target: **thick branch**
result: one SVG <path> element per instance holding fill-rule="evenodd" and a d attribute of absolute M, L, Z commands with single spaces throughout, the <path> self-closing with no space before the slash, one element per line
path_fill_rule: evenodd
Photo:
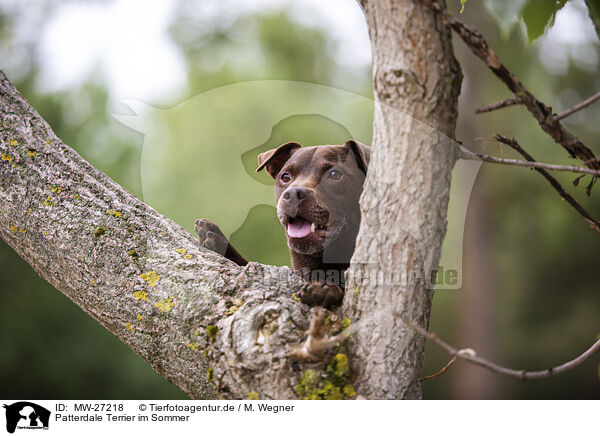
<path fill-rule="evenodd" d="M 288 269 L 251 264 L 244 268 L 198 246 L 194 238 L 180 227 L 137 199 L 88 163 L 56 137 L 48 125 L 14 88 L 0 71 L 0 236 L 45 279 L 118 337 L 163 376 L 194 398 L 246 398 L 249 392 L 256 392 L 260 398 L 295 398 L 293 387 L 300 375 L 299 370 L 277 364 L 285 358 L 288 344 L 303 341 L 302 329 L 309 327 L 306 307 L 292 299 L 292 293 L 300 287 L 302 281 Z M 279 370 L 285 383 L 275 383 Z"/>

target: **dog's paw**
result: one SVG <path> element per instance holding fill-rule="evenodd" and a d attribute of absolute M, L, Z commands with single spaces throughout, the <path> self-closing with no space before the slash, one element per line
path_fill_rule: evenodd
<path fill-rule="evenodd" d="M 199 243 L 206 248 L 219 254 L 225 255 L 229 242 L 217 225 L 205 219 L 197 219 L 195 223 L 194 229 L 198 237 Z"/>
<path fill-rule="evenodd" d="M 344 293 L 341 287 L 336 285 L 317 282 L 306 282 L 300 290 L 300 298 L 301 302 L 310 306 L 319 306 L 329 308 L 341 305 L 343 299 Z"/>

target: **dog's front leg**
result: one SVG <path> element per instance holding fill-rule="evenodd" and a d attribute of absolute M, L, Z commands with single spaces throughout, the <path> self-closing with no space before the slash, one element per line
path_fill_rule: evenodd
<path fill-rule="evenodd" d="M 229 242 L 218 226 L 208 220 L 202 219 L 197 219 L 194 228 L 198 237 L 199 243 L 206 248 L 223 256 L 241 266 L 246 266 L 248 262 Z"/>

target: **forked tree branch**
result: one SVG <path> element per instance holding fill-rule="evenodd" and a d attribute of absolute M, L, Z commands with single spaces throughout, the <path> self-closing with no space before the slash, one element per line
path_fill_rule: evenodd
<path fill-rule="evenodd" d="M 470 151 L 462 145 L 460 148 L 460 158 L 468 160 L 480 160 L 485 162 L 506 165 L 534 168 L 540 168 L 555 171 L 571 172 L 580 173 L 596 176 L 600 176 L 600 170 L 591 169 L 586 167 L 551 164 L 532 161 L 526 161 L 515 159 L 500 158 Z"/>
<path fill-rule="evenodd" d="M 506 85 L 516 98 L 520 99 L 522 103 L 536 120 L 544 132 L 551 136 L 555 141 L 568 151 L 572 157 L 576 157 L 585 162 L 588 167 L 594 169 L 600 169 L 600 162 L 596 161 L 594 153 L 574 135 L 570 132 L 555 118 L 551 108 L 536 98 L 502 63 L 478 30 L 453 17 L 437 3 L 430 0 L 421 0 L 425 4 L 442 17 L 444 23 L 458 35 L 476 56 L 480 58 L 493 73 L 499 79 Z"/>
<path fill-rule="evenodd" d="M 600 339 L 595 342 L 592 346 L 576 358 L 565 363 L 548 369 L 537 371 L 533 371 L 517 370 L 501 366 L 488 360 L 477 356 L 475 352 L 471 349 L 466 349 L 460 350 L 452 346 L 438 337 L 435 333 L 429 332 L 411 320 L 402 316 L 401 318 L 403 322 L 424 337 L 446 351 L 450 355 L 487 369 L 493 372 L 523 380 L 548 378 L 565 372 L 578 366 L 600 349 Z"/>
<path fill-rule="evenodd" d="M 551 185 L 567 203 L 571 205 L 598 234 L 600 234 L 600 222 L 595 218 L 574 199 L 562 186 L 558 181 L 543 168 L 536 167 L 535 170 L 542 174 Z M 498 134 L 493 137 L 498 141 L 509 146 L 518 152 L 530 162 L 536 162 L 534 158 L 522 148 L 516 140 L 512 138 L 508 138 Z M 591 183 L 587 189 L 591 189 Z"/>

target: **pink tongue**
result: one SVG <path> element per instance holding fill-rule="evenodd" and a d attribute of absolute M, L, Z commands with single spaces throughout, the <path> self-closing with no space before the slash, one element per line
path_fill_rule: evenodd
<path fill-rule="evenodd" d="M 290 237 L 297 238 L 302 238 L 308 236 L 311 232 L 311 222 L 308 221 L 301 218 L 296 218 L 296 219 L 288 223 L 287 232 Z"/>

